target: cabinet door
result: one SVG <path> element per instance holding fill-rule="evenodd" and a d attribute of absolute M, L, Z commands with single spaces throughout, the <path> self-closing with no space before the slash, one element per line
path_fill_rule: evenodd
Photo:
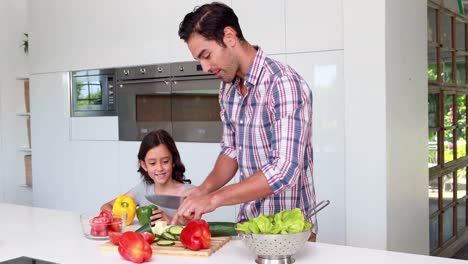
<path fill-rule="evenodd" d="M 177 28 L 168 27 L 165 20 L 171 15 L 166 8 L 166 1 L 143 0 L 132 2 L 124 0 L 106 0 L 100 1 L 82 0 L 80 1 L 31 1 L 30 23 L 31 27 L 30 37 L 34 36 L 34 49 L 30 50 L 31 73 L 53 72 L 74 69 L 87 69 L 109 67 L 116 65 L 129 65 L 150 64 L 156 62 L 165 62 L 169 60 L 169 45 L 168 36 L 177 35 Z"/>
<path fill-rule="evenodd" d="M 286 53 L 313 51 L 343 49 L 343 23 L 342 0 L 329 0 L 325 1 L 319 0 L 296 0 L 294 1 L 285 1 L 286 27 Z"/>
<path fill-rule="evenodd" d="M 67 73 L 49 73 L 51 74 L 32 75 L 30 80 L 31 84 L 31 122 L 33 157 L 32 161 L 33 181 L 33 196 L 34 206 L 47 208 L 71 210 L 75 201 L 71 191 L 74 187 L 72 181 L 72 170 L 71 147 L 69 141 L 69 103 L 68 91 L 69 89 L 69 77 Z"/>
<path fill-rule="evenodd" d="M 236 13 L 245 39 L 250 43 L 254 45 L 258 45 L 268 54 L 285 53 L 285 0 L 258 0 L 254 1 L 246 0 L 232 0 L 232 7 Z"/>
<path fill-rule="evenodd" d="M 120 184 L 117 164 L 118 162 L 118 142 L 114 141 L 71 141 L 72 151 L 71 161 L 72 159 L 73 191 L 72 193 L 74 206 L 73 210 L 81 212 L 94 211 L 99 211 L 101 205 L 116 197 L 120 192 Z"/>
<path fill-rule="evenodd" d="M 194 59 L 189 50 L 185 42 L 179 38 L 178 34 L 179 26 L 186 14 L 192 11 L 196 6 L 200 6 L 208 2 L 201 0 L 186 0 L 182 1 L 168 1 L 164 2 L 164 11 L 157 14 L 164 18 L 164 25 L 168 30 L 167 35 L 164 36 L 167 38 L 169 47 L 168 51 L 169 57 L 171 62 L 180 61 L 193 61 Z M 231 1 L 219 1 L 225 3 L 229 5 Z"/>
<path fill-rule="evenodd" d="M 138 157 L 137 157 L 140 145 L 140 141 L 118 141 L 119 148 L 118 167 L 118 173 L 120 181 L 120 193 L 122 194 L 128 191 L 136 185 L 141 182 L 140 173 L 136 171 L 139 169 Z"/>
<path fill-rule="evenodd" d="M 328 199 L 334 204 L 319 213 L 318 221 L 320 242 L 339 244 L 345 244 L 345 205 L 344 201 L 345 163 L 345 140 L 345 98 L 343 64 L 343 51 L 331 51 L 329 52 L 316 52 L 287 55 L 287 61 L 307 82 L 313 93 L 313 130 L 314 164 L 314 179 L 317 201 Z"/>

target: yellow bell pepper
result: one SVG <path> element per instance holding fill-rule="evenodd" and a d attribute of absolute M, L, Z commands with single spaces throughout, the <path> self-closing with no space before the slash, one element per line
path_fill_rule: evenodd
<path fill-rule="evenodd" d="M 126 215 L 126 226 L 130 225 L 134 218 L 136 213 L 136 205 L 132 197 L 123 195 L 119 195 L 116 199 L 113 206 L 113 215 L 118 217 L 122 217 L 125 213 Z"/>

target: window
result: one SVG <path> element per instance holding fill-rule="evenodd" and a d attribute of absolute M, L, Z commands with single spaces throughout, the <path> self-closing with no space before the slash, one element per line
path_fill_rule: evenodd
<path fill-rule="evenodd" d="M 467 229 L 467 214 L 466 207 L 468 199 L 466 189 L 467 180 L 466 175 L 468 165 L 467 148 L 467 109 L 468 99 L 467 64 L 468 58 L 467 31 L 468 19 L 438 5 L 429 0 L 427 9 L 428 19 L 427 31 L 428 35 L 428 140 L 429 198 L 429 215 L 430 245 L 431 255 L 437 255 L 444 248 L 458 239 Z"/>

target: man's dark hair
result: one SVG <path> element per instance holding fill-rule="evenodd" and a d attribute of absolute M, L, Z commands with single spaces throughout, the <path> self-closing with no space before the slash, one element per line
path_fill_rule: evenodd
<path fill-rule="evenodd" d="M 180 24 L 178 33 L 180 38 L 187 42 L 193 33 L 197 33 L 209 40 L 214 40 L 223 47 L 226 47 L 223 41 L 225 27 L 232 27 L 237 32 L 237 36 L 241 41 L 245 40 L 242 33 L 237 17 L 232 8 L 222 3 L 214 2 L 213 3 L 207 4 L 197 7 L 191 12 L 186 15 Z"/>

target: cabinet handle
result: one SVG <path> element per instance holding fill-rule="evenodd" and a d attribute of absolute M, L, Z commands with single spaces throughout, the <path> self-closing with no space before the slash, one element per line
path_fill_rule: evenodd
<path fill-rule="evenodd" d="M 184 67 L 183 66 L 179 66 L 179 71 L 184 71 Z"/>
<path fill-rule="evenodd" d="M 159 67 L 157 67 L 157 72 L 160 73 L 164 72 L 163 71 L 162 67 L 157 66 Z"/>

